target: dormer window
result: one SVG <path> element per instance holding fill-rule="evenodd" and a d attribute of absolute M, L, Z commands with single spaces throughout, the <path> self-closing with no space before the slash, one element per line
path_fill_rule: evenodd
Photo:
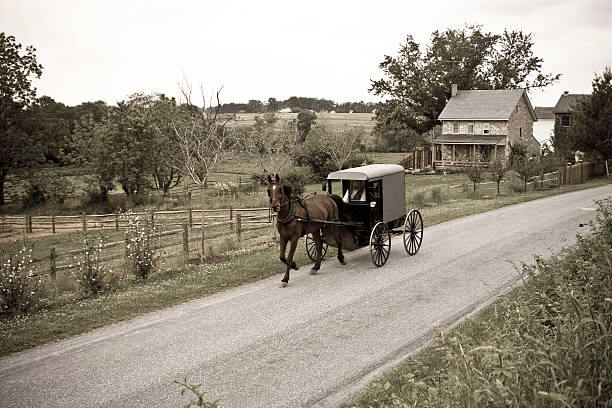
<path fill-rule="evenodd" d="M 490 132 L 489 123 L 483 123 L 483 134 L 490 134 Z"/>

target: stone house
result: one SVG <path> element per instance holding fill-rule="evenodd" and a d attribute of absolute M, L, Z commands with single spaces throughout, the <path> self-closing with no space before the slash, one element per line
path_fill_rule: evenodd
<path fill-rule="evenodd" d="M 442 133 L 433 141 L 434 157 L 434 164 L 436 168 L 466 167 L 475 163 L 487 167 L 497 158 L 507 162 L 510 152 L 510 145 L 521 144 L 538 150 L 540 146 L 533 134 L 533 124 L 537 119 L 525 89 L 505 90 L 459 90 L 453 83 L 450 99 L 438 118 L 442 123 Z"/>
<path fill-rule="evenodd" d="M 572 112 L 573 108 L 579 100 L 585 97 L 591 97 L 587 94 L 571 94 L 566 90 L 560 97 L 557 103 L 553 109 L 554 119 L 554 136 L 556 144 L 563 152 L 560 153 L 564 154 L 569 160 L 575 160 L 574 156 L 574 152 L 571 152 L 570 133 L 572 122 Z"/>

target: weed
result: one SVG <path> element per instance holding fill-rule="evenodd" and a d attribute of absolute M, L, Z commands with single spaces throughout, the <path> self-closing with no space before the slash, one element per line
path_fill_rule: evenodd
<path fill-rule="evenodd" d="M 100 293 L 108 289 L 110 284 L 107 280 L 107 276 L 111 274 L 111 270 L 105 267 L 101 260 L 103 244 L 105 240 L 103 236 L 99 236 L 96 242 L 95 240 L 86 238 L 83 240 L 84 248 L 84 253 L 74 256 L 74 261 L 76 264 L 76 269 L 74 273 L 75 279 L 82 289 L 89 294 L 95 294 Z"/>
<path fill-rule="evenodd" d="M 0 262 L 0 296 L 2 312 L 12 314 L 27 311 L 35 305 L 37 301 L 37 294 L 41 280 L 34 274 L 31 250 L 23 247 L 16 254 L 10 253 L 3 253 Z"/>

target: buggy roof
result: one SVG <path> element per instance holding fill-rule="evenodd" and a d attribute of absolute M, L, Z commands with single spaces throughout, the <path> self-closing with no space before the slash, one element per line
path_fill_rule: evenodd
<path fill-rule="evenodd" d="M 400 173 L 404 174 L 405 172 L 404 168 L 400 165 L 388 164 L 372 164 L 333 172 L 328 174 L 327 179 L 330 180 L 368 180 L 380 178 L 388 175 Z"/>

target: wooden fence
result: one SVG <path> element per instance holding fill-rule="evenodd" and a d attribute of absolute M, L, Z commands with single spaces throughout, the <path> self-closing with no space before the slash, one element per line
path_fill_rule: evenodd
<path fill-rule="evenodd" d="M 127 221 L 119 212 L 112 214 L 90 214 L 54 216 L 25 215 L 13 216 L 4 215 L 0 217 L 0 238 L 16 234 L 40 232 L 56 233 L 66 231 L 80 231 L 84 233 L 93 229 L 112 229 L 116 230 L 125 229 Z M 189 209 L 187 210 L 159 211 L 147 212 L 153 221 L 166 227 L 177 226 L 187 224 L 190 228 L 201 225 L 202 215 L 202 210 Z M 255 208 L 229 208 L 204 210 L 204 217 L 205 221 L 217 222 L 227 220 L 232 227 L 234 219 L 240 215 L 243 219 L 258 216 L 266 216 L 270 221 L 271 215 L 269 207 Z M 145 214 L 144 212 L 131 213 L 138 216 Z"/>
<path fill-rule="evenodd" d="M 181 256 L 187 261 L 190 257 L 190 243 L 201 240 L 201 231 L 195 231 L 201 228 L 201 224 L 193 224 L 193 229 L 186 223 L 182 223 L 181 228 L 154 233 L 152 237 L 159 238 L 158 243 L 154 248 L 157 253 L 157 259 Z M 224 237 L 235 236 L 239 242 L 247 232 L 265 229 L 273 225 L 268 215 L 243 217 L 239 212 L 235 219 L 205 224 L 204 228 L 216 229 L 216 231 L 205 234 L 205 240 L 211 240 Z M 72 250 L 61 253 L 57 252 L 55 248 L 51 247 L 47 256 L 31 259 L 36 268 L 36 276 L 48 275 L 55 280 L 57 272 L 78 268 L 77 263 L 74 258 L 85 253 L 87 248 Z M 119 259 L 123 259 L 127 261 L 130 238 L 126 233 L 125 239 L 104 244 L 99 248 L 106 253 L 99 261 L 106 262 Z M 159 254 L 160 250 L 172 247 L 178 247 L 176 251 L 163 254 Z M 219 227 L 226 227 L 225 230 L 219 230 Z M 171 238 L 179 238 L 174 240 Z"/>
<path fill-rule="evenodd" d="M 586 162 L 579 162 L 573 165 L 568 164 L 562 168 L 562 181 L 564 185 L 578 184 L 596 176 L 600 176 L 606 174 L 606 161 L 590 162 Z"/>

